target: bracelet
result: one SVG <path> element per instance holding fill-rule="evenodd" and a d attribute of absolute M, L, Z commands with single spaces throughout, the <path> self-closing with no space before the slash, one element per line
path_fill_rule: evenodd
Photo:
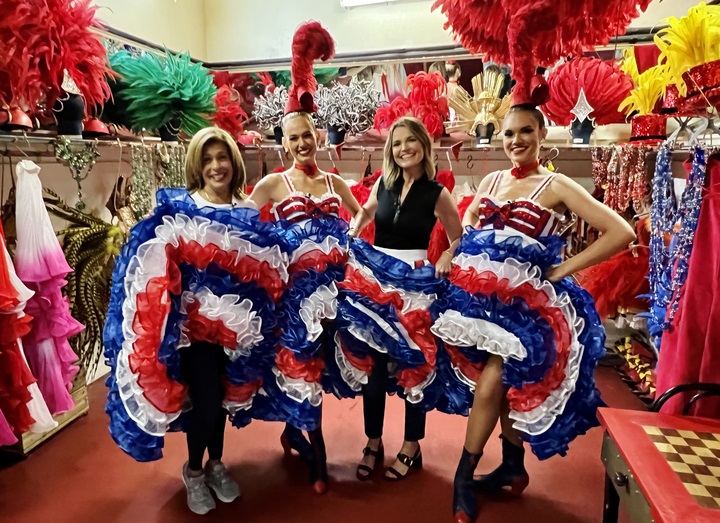
<path fill-rule="evenodd" d="M 449 249 L 442 252 L 445 254 L 448 254 L 452 257 L 454 257 L 454 252 L 451 252 Z"/>

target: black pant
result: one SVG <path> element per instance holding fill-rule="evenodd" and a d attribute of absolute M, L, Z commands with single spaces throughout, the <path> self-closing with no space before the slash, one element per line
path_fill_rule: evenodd
<path fill-rule="evenodd" d="M 365 433 L 368 438 L 373 439 L 382 437 L 386 400 L 386 386 L 388 378 L 388 354 L 374 354 L 375 363 L 367 385 L 363 386 L 363 398 Z M 414 405 L 405 400 L 405 425 L 404 440 L 414 442 L 425 438 L 425 429 L 426 413 Z"/>
<path fill-rule="evenodd" d="M 206 449 L 211 460 L 221 460 L 223 450 L 226 413 L 222 406 L 224 394 L 221 378 L 228 358 L 221 346 L 205 342 L 200 342 L 181 349 L 181 372 L 189 388 L 189 394 L 192 404 L 192 409 L 188 414 L 186 430 L 189 459 L 188 467 L 192 470 L 201 470 L 204 454 Z"/>

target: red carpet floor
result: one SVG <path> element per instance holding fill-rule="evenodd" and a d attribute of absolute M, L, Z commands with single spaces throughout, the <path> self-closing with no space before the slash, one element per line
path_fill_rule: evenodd
<path fill-rule="evenodd" d="M 279 442 L 281 424 L 256 422 L 241 431 L 228 427 L 224 460 L 242 488 L 243 498 L 231 504 L 218 503 L 218 509 L 205 516 L 196 516 L 187 510 L 180 470 L 186 458 L 184 436 L 175 433 L 166 438 L 165 458 L 153 463 L 137 463 L 117 448 L 107 432 L 107 418 L 103 411 L 105 388 L 100 380 L 90 388 L 91 411 L 35 451 L 27 460 L 0 471 L 0 521 L 4 523 L 125 522 L 131 523 L 204 521 L 221 522 L 406 523 L 451 522 L 452 479 L 462 446 L 466 419 L 437 413 L 428 415 L 427 437 L 422 444 L 425 468 L 399 483 L 389 484 L 379 475 L 372 481 L 360 482 L 355 479 L 355 466 L 365 442 L 362 430 L 361 402 L 326 398 L 324 417 L 331 489 L 326 496 L 316 496 L 307 484 L 306 472 L 298 458 L 284 459 Z M 479 522 L 590 523 L 601 521 L 604 470 L 600 460 L 601 430 L 597 428 L 572 443 L 568 457 L 539 462 L 528 452 L 527 467 L 532 481 L 520 500 L 504 496 L 485 502 Z M 642 404 L 610 369 L 599 369 L 598 384 L 608 405 L 620 408 L 642 408 Z M 389 398 L 384 441 L 388 454 L 396 452 L 402 440 L 402 403 L 396 398 Z M 500 441 L 492 438 L 477 471 L 490 470 L 500 462 Z"/>

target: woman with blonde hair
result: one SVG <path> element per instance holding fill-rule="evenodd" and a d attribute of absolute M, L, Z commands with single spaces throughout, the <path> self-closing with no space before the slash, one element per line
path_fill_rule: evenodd
<path fill-rule="evenodd" d="M 359 480 L 368 480 L 383 455 L 382 435 L 387 391 L 400 393 L 405 399 L 405 440 L 395 462 L 385 473 L 386 480 L 402 480 L 411 468 L 422 466 L 422 457 L 419 444 L 425 433 L 425 409 L 430 399 L 427 394 L 439 384 L 435 379 L 435 341 L 429 329 L 431 324 L 429 308 L 449 271 L 453 251 L 462 233 L 460 218 L 454 201 L 449 191 L 436 181 L 430 137 L 422 122 L 412 117 L 402 117 L 391 126 L 384 150 L 383 174 L 374 187 L 366 204 L 351 225 L 350 234 L 356 236 L 374 218 L 376 227 L 374 248 L 362 240 L 354 240 L 343 286 L 344 298 L 339 307 L 341 336 L 347 345 L 366 344 L 373 357 L 372 373 L 363 389 L 364 423 L 368 441 L 356 474 Z M 431 232 L 438 219 L 445 228 L 451 245 L 433 267 L 426 261 Z"/>

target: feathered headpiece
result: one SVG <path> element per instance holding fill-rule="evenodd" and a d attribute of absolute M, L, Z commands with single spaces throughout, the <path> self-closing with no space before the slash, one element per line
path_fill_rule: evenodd
<path fill-rule="evenodd" d="M 542 106 L 542 110 L 549 119 L 560 125 L 569 125 L 574 118 L 579 117 L 577 110 L 581 92 L 586 96 L 585 100 L 592 110 L 589 115 L 598 125 L 625 122 L 624 115 L 617 109 L 633 88 L 632 79 L 620 69 L 616 63 L 588 57 L 579 57 L 563 64 L 554 70 L 549 77 L 550 99 L 546 105 Z"/>
<path fill-rule="evenodd" d="M 52 106 L 68 84 L 68 78 L 74 82 L 73 91 L 80 91 L 84 97 L 86 113 L 90 114 L 94 108 L 100 108 L 111 95 L 108 79 L 107 54 L 100 37 L 93 30 L 101 26 L 94 16 L 97 8 L 90 0 L 38 0 L 31 2 L 0 0 L 0 43 L 0 71 L 7 82 L 0 90 L 3 103 L 14 104 L 25 103 L 32 111 L 44 98 L 46 107 Z"/>
<path fill-rule="evenodd" d="M 461 131 L 474 135 L 478 126 L 483 125 L 493 124 L 495 131 L 499 132 L 501 120 L 509 110 L 511 105 L 510 95 L 501 96 L 506 77 L 497 65 L 490 65 L 472 79 L 473 91 L 472 97 L 463 88 L 459 87 L 449 94 L 448 99 L 449 104 L 456 112 L 456 117 L 454 121 L 446 123 L 445 127 L 448 133 L 452 132 Z"/>
<path fill-rule="evenodd" d="M 451 28 L 459 43 L 473 53 L 484 53 L 487 60 L 503 64 L 510 64 L 516 84 L 512 94 L 514 104 L 531 103 L 539 106 L 546 101 L 549 90 L 542 78 L 536 75 L 536 67 L 547 67 L 568 56 L 576 55 L 593 46 L 606 44 L 612 36 L 623 34 L 630 21 L 647 8 L 651 0 L 609 0 L 601 2 L 594 0 L 535 0 L 531 2 L 524 0 L 436 0 L 433 9 L 439 8 L 447 17 L 446 29 Z"/>
<path fill-rule="evenodd" d="M 299 27 L 294 35 L 292 45 L 292 61 L 291 68 L 292 82 L 287 103 L 285 107 L 285 114 L 296 112 L 306 112 L 311 114 L 317 111 L 317 107 L 314 102 L 314 94 L 317 88 L 317 83 L 313 71 L 313 63 L 317 58 L 326 61 L 334 57 L 335 47 L 333 39 L 327 30 L 323 28 L 319 22 L 307 22 Z"/>

